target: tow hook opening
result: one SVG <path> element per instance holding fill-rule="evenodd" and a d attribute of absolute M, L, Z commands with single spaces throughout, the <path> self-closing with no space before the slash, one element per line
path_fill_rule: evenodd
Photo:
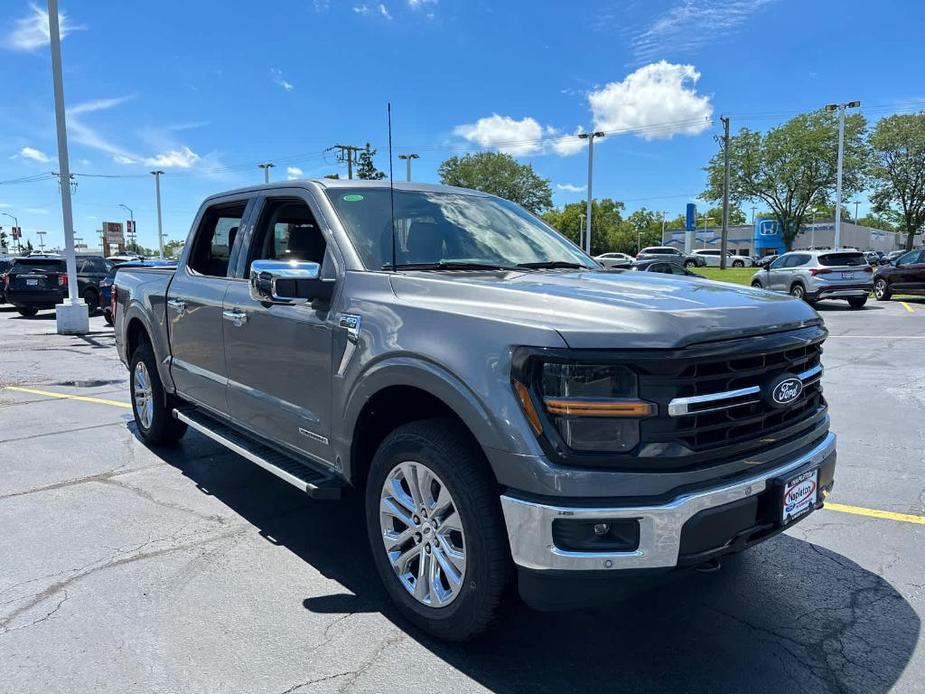
<path fill-rule="evenodd" d="M 722 567 L 721 561 L 717 558 L 712 558 L 695 567 L 695 571 L 702 573 L 711 573 L 719 571 Z"/>

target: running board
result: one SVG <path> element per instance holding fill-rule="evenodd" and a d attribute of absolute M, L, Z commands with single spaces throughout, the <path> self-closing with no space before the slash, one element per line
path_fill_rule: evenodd
<path fill-rule="evenodd" d="M 315 469 L 291 457 L 240 433 L 231 427 L 192 408 L 173 409 L 173 416 L 190 427 L 303 491 L 313 498 L 327 500 L 341 498 L 342 482 L 329 474 Z"/>

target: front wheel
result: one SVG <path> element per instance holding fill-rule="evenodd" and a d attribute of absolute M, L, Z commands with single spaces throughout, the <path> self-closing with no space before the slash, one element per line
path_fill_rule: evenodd
<path fill-rule="evenodd" d="M 26 317 L 33 317 L 38 314 L 38 310 L 33 308 L 21 308 L 16 310 L 21 316 Z"/>
<path fill-rule="evenodd" d="M 886 280 L 882 278 L 878 278 L 874 284 L 874 290 L 875 298 L 879 301 L 887 301 L 891 299 L 892 293 Z"/>
<path fill-rule="evenodd" d="M 132 408 L 136 426 L 141 437 L 147 444 L 156 445 L 174 443 L 184 435 L 188 425 L 173 418 L 171 398 L 164 391 L 157 368 L 157 364 L 151 344 L 144 342 L 135 349 L 130 362 L 130 389 L 132 400 Z"/>
<path fill-rule="evenodd" d="M 510 576 L 510 555 L 495 482 L 480 451 L 457 423 L 446 419 L 432 419 L 408 423 L 391 432 L 379 447 L 372 462 L 366 489 L 366 521 L 375 565 L 389 595 L 407 619 L 436 637 L 455 641 L 468 640 L 485 629 L 492 620 Z"/>
<path fill-rule="evenodd" d="M 87 288 L 83 293 L 81 297 L 88 308 L 89 315 L 94 315 L 99 309 L 99 296 L 96 290 L 92 288 Z"/>
<path fill-rule="evenodd" d="M 744 266 L 744 262 L 739 260 L 736 260 L 732 262 L 732 266 L 735 268 L 743 268 Z"/>

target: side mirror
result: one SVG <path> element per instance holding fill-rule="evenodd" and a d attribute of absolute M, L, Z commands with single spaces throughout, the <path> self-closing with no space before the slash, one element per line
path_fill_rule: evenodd
<path fill-rule="evenodd" d="M 252 299 L 262 302 L 286 304 L 299 303 L 314 300 L 329 300 L 333 292 L 334 281 L 320 278 L 321 265 L 314 262 L 300 261 L 254 260 L 250 268 L 250 294 Z"/>

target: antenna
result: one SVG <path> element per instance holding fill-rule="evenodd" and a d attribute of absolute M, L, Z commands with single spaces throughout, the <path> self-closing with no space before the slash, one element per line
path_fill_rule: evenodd
<path fill-rule="evenodd" d="M 388 101 L 388 135 L 389 157 L 389 181 L 390 203 L 391 216 L 392 268 L 393 273 L 397 271 L 396 258 L 396 244 L 395 227 L 394 204 L 393 169 L 392 142 L 391 111 L 391 103 Z"/>

